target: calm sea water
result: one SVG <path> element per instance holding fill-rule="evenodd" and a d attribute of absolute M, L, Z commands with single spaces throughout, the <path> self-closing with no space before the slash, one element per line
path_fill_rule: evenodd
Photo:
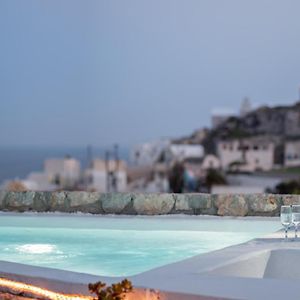
<path fill-rule="evenodd" d="M 70 155 L 76 159 L 80 160 L 82 167 L 85 167 L 87 163 L 87 152 L 85 147 L 79 148 L 63 147 L 65 148 L 51 147 L 53 148 L 35 147 L 0 147 L 0 185 L 5 179 L 25 178 L 30 172 L 35 171 L 42 171 L 43 167 L 43 163 L 45 159 L 50 158 L 62 158 L 66 155 Z M 93 148 L 93 156 L 104 158 L 105 149 L 97 148 Z M 120 158 L 124 159 L 128 162 L 129 153 L 129 149 L 121 148 L 119 152 Z"/>

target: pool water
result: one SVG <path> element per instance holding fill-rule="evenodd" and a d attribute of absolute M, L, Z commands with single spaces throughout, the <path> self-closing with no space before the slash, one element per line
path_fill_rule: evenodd
<path fill-rule="evenodd" d="M 178 261 L 199 254 L 211 251 L 250 240 L 278 230 L 280 226 L 278 218 L 269 218 L 265 220 L 259 220 L 251 218 L 237 219 L 209 217 L 182 216 L 154 217 L 97 216 L 44 214 L 24 214 L 20 215 L 0 214 L 0 260 L 61 269 L 106 276 L 125 276 L 137 274 L 159 266 Z"/>

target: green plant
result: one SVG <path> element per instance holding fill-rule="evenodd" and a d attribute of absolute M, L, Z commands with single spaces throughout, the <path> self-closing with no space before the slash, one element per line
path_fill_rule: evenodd
<path fill-rule="evenodd" d="M 184 167 L 182 163 L 176 163 L 172 168 L 169 173 L 168 180 L 169 178 L 169 183 L 171 191 L 175 193 L 181 193 L 183 192 L 184 184 Z"/>
<path fill-rule="evenodd" d="M 206 186 L 210 189 L 212 186 L 213 185 L 226 185 L 227 183 L 226 179 L 223 174 L 219 171 L 214 169 L 209 169 L 205 178 L 205 182 Z"/>
<path fill-rule="evenodd" d="M 274 192 L 274 193 L 279 194 L 300 194 L 300 181 L 298 180 L 290 180 L 292 181 L 282 182 L 276 185 Z"/>
<path fill-rule="evenodd" d="M 100 281 L 95 283 L 90 283 L 88 286 L 90 292 L 94 294 L 96 294 L 96 300 L 123 300 L 125 297 L 126 293 L 127 293 L 131 292 L 133 288 L 132 284 L 129 280 L 125 279 L 120 282 L 115 284 L 113 284 L 110 286 L 106 286 L 106 284 Z"/>

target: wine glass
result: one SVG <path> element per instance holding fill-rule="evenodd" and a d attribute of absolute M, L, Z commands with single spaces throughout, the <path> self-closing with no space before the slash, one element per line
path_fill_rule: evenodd
<path fill-rule="evenodd" d="M 295 230 L 295 239 L 297 239 L 298 235 L 298 226 L 300 223 L 300 205 L 293 205 L 292 208 L 292 223 L 294 224 Z"/>
<path fill-rule="evenodd" d="M 290 206 L 281 206 L 281 212 L 280 216 L 281 218 L 281 223 L 284 227 L 285 231 L 285 240 L 287 240 L 287 235 L 288 229 L 292 222 L 292 207 Z"/>

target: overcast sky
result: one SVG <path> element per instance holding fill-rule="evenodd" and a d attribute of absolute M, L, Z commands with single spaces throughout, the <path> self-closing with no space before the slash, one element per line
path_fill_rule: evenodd
<path fill-rule="evenodd" d="M 290 104 L 297 100 L 300 81 L 300 0 L 180 0 L 118 0 L 80 0 L 35 0 L 0 0 L 0 145 L 36 145 L 67 146 L 93 144 L 102 146 L 117 142 L 126 146 L 161 137 L 178 136 L 191 133 L 194 129 L 210 125 L 211 110 L 227 108 L 237 110 L 243 97 L 248 96 L 252 102 L 259 104 Z"/>

